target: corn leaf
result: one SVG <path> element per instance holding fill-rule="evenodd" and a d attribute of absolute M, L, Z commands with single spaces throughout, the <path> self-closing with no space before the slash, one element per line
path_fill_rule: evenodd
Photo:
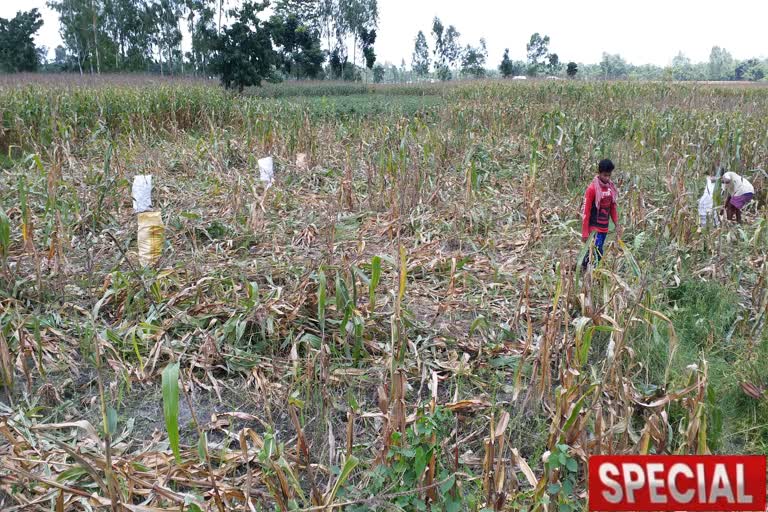
<path fill-rule="evenodd" d="M 376 298 L 375 293 L 381 277 L 381 256 L 373 256 L 371 263 L 371 278 L 369 284 L 369 309 L 372 313 L 375 308 L 375 302 Z"/>
<path fill-rule="evenodd" d="M 346 482 L 354 468 L 358 465 L 359 461 L 353 454 L 346 461 L 332 489 L 326 498 L 325 505 L 331 505 L 335 497 L 342 485 Z"/>
<path fill-rule="evenodd" d="M 179 363 L 174 363 L 166 367 L 162 373 L 162 383 L 163 409 L 170 445 L 177 463 L 181 461 L 179 445 L 179 426 L 178 422 L 179 406 Z"/>

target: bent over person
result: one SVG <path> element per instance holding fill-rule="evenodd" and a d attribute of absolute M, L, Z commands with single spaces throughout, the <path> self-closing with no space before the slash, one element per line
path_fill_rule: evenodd
<path fill-rule="evenodd" d="M 722 178 L 723 189 L 727 193 L 725 204 L 726 215 L 728 220 L 736 220 L 739 224 L 742 222 L 741 211 L 744 206 L 752 200 L 754 192 L 752 184 L 745 178 L 733 172 L 726 172 Z"/>
<path fill-rule="evenodd" d="M 598 173 L 585 191 L 582 230 L 582 239 L 585 243 L 592 232 L 596 232 L 595 249 L 597 263 L 602 257 L 605 240 L 609 231 L 609 220 L 612 220 L 616 228 L 617 236 L 621 236 L 622 228 L 619 224 L 616 204 L 617 200 L 617 190 L 611 179 L 612 173 L 615 167 L 612 161 L 608 159 L 602 159 L 598 165 Z M 585 270 L 589 262 L 589 253 L 582 262 L 582 266 Z"/>

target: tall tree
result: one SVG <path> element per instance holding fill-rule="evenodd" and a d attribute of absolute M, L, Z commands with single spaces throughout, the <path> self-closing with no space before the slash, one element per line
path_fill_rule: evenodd
<path fill-rule="evenodd" d="M 537 32 L 532 34 L 528 43 L 526 46 L 529 69 L 529 73 L 534 76 L 540 73 L 544 64 L 543 59 L 548 53 L 550 40 L 549 36 L 542 36 Z"/>
<path fill-rule="evenodd" d="M 351 35 L 353 39 L 353 55 L 352 64 L 356 66 L 356 51 L 358 47 L 359 38 L 363 30 L 368 30 L 375 29 L 378 25 L 378 9 L 377 0 L 339 0 L 339 7 L 340 19 L 337 23 L 337 34 L 340 29 L 344 36 Z"/>
<path fill-rule="evenodd" d="M 672 59 L 672 75 L 675 80 L 690 80 L 694 79 L 693 67 L 690 59 L 681 52 L 680 52 Z"/>
<path fill-rule="evenodd" d="M 274 14 L 279 17 L 285 19 L 290 16 L 294 16 L 298 19 L 299 23 L 305 27 L 310 31 L 318 34 L 321 33 L 322 27 L 321 0 L 277 0 L 274 9 Z"/>
<path fill-rule="evenodd" d="M 433 18 L 432 32 L 431 33 L 434 39 L 434 47 L 433 52 L 436 66 L 444 64 L 445 55 L 443 38 L 444 32 L 444 25 L 438 17 Z"/>
<path fill-rule="evenodd" d="M 326 38 L 328 55 L 330 55 L 332 51 L 332 42 L 335 37 L 337 32 L 336 27 L 336 21 L 340 18 L 339 11 L 338 0 L 319 0 L 318 13 L 319 22 L 321 29 L 321 36 Z"/>
<path fill-rule="evenodd" d="M 459 40 L 460 34 L 452 24 L 446 29 L 440 18 L 436 17 L 433 20 L 432 31 L 431 33 L 434 39 L 434 49 L 433 49 L 435 68 L 436 73 L 439 79 L 445 81 L 451 79 L 452 74 L 450 69 L 458 64 L 462 57 L 462 51 Z"/>
<path fill-rule="evenodd" d="M 725 49 L 715 45 L 711 50 L 708 65 L 708 78 L 711 80 L 732 80 L 735 72 L 735 67 L 733 59 L 730 53 Z"/>
<path fill-rule="evenodd" d="M 37 71 L 40 61 L 40 57 L 33 41 L 33 36 L 44 23 L 38 9 L 34 8 L 25 12 L 20 11 L 11 19 L 0 18 L 0 71 L 7 72 Z"/>
<path fill-rule="evenodd" d="M 462 72 L 475 78 L 482 78 L 485 74 L 485 65 L 487 58 L 487 49 L 485 39 L 481 38 L 479 47 L 474 47 L 468 44 L 462 55 Z"/>
<path fill-rule="evenodd" d="M 420 30 L 417 35 L 415 42 L 414 51 L 412 57 L 412 70 L 417 76 L 422 77 L 429 75 L 430 61 L 429 48 L 424 33 Z"/>
<path fill-rule="evenodd" d="M 245 0 L 240 7 L 230 11 L 230 15 L 235 19 L 231 26 L 222 28 L 216 49 L 217 51 L 213 64 L 214 69 L 220 74 L 223 85 L 227 88 L 236 88 L 241 93 L 246 86 L 261 85 L 262 80 L 275 78 L 275 66 L 278 61 L 278 56 L 273 48 L 269 26 L 262 23 L 258 15 L 267 7 L 268 2 L 253 2 L 249 0 Z"/>
<path fill-rule="evenodd" d="M 609 54 L 604 52 L 602 55 L 602 59 L 599 65 L 604 79 L 611 79 L 626 78 L 629 69 L 625 60 L 618 54 Z"/>
<path fill-rule="evenodd" d="M 217 36 L 216 14 L 217 0 L 187 0 L 188 18 L 188 30 L 191 37 L 191 49 L 188 55 L 188 59 L 193 67 L 195 74 L 201 73 L 207 75 L 211 57 L 216 45 Z"/>
<path fill-rule="evenodd" d="M 65 45 L 69 51 L 76 59 L 78 68 L 81 74 L 86 66 L 93 74 L 96 55 L 97 39 L 93 37 L 93 20 L 99 17 L 92 0 L 50 0 L 47 5 L 53 10 L 58 12 L 60 16 L 60 34 Z"/>
<path fill-rule="evenodd" d="M 165 60 L 168 67 L 169 73 L 173 73 L 174 57 L 181 61 L 180 56 L 180 48 L 182 37 L 179 22 L 183 15 L 184 5 L 182 0 L 155 0 L 155 19 L 158 35 L 156 39 L 161 66 L 161 75 L 163 71 L 162 63 L 163 61 L 163 52 L 165 52 Z"/>
<path fill-rule="evenodd" d="M 450 67 L 456 67 L 462 56 L 462 50 L 459 39 L 460 35 L 454 25 L 449 25 L 448 29 L 445 31 L 443 39 L 443 51 L 445 63 Z"/>
<path fill-rule="evenodd" d="M 513 71 L 514 71 L 512 62 L 509 56 L 509 50 L 507 47 L 504 52 L 502 60 L 499 66 L 499 70 L 501 74 L 505 79 L 513 75 Z"/>
<path fill-rule="evenodd" d="M 285 74 L 294 76 L 298 79 L 303 77 L 316 78 L 321 74 L 325 56 L 322 50 L 318 30 L 305 26 L 296 15 L 292 14 L 285 15 L 284 12 L 279 15 L 276 10 L 269 23 L 280 59 L 281 67 Z"/>
<path fill-rule="evenodd" d="M 377 34 L 375 29 L 368 30 L 363 28 L 360 33 L 361 48 L 362 48 L 365 64 L 368 69 L 372 69 L 376 60 L 376 55 L 373 46 L 375 42 Z"/>
<path fill-rule="evenodd" d="M 102 24 L 103 33 L 109 36 L 109 40 L 104 49 L 104 63 L 108 69 L 137 71 L 145 68 L 152 55 L 149 39 L 149 32 L 154 29 L 151 24 L 146 24 L 148 7 L 145 0 L 104 0 L 104 8 Z"/>

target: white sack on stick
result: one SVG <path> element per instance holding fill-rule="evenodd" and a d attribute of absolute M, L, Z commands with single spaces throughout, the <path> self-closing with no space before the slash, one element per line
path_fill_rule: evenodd
<path fill-rule="evenodd" d="M 150 210 L 152 206 L 151 196 L 152 190 L 152 175 L 135 175 L 132 188 L 133 208 L 136 213 L 141 213 Z"/>
<path fill-rule="evenodd" d="M 266 157 L 258 160 L 258 163 L 260 175 L 260 180 L 267 185 L 267 187 L 271 186 L 273 182 L 274 178 L 274 166 L 272 157 Z"/>

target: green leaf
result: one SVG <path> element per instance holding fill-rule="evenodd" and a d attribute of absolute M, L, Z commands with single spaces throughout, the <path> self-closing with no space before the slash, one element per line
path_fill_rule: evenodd
<path fill-rule="evenodd" d="M 341 472 L 334 485 L 329 495 L 326 499 L 326 504 L 331 504 L 334 500 L 336 495 L 341 487 L 346 481 L 355 467 L 359 464 L 359 460 L 354 455 L 350 455 L 350 457 L 346 460 Z"/>
<path fill-rule="evenodd" d="M 84 468 L 77 466 L 79 467 L 73 467 L 62 472 L 56 477 L 56 481 L 61 482 L 74 482 L 83 476 L 87 475 L 88 473 Z"/>
<path fill-rule="evenodd" d="M 454 487 L 455 483 L 455 475 L 453 475 L 440 485 L 440 490 L 441 494 L 445 495 Z"/>
<path fill-rule="evenodd" d="M 554 495 L 558 494 L 562 486 L 558 483 L 552 483 L 548 485 L 547 490 L 548 493 Z"/>
<path fill-rule="evenodd" d="M 179 363 L 175 363 L 167 366 L 163 371 L 162 379 L 163 411 L 170 444 L 172 451 L 177 462 L 181 462 L 179 444 L 179 427 L 178 423 L 179 403 Z"/>
<path fill-rule="evenodd" d="M 207 433 L 203 432 L 199 439 L 198 444 L 198 453 L 201 463 L 205 462 L 206 458 L 207 448 Z"/>
<path fill-rule="evenodd" d="M 462 504 L 460 500 L 456 500 L 450 499 L 451 500 L 446 500 L 445 504 L 445 508 L 446 512 L 458 512 L 461 510 Z"/>
<path fill-rule="evenodd" d="M 325 311 L 326 305 L 327 283 L 326 277 L 324 272 L 321 269 L 318 275 L 318 321 L 320 325 L 321 332 L 324 337 L 325 331 Z"/>
<path fill-rule="evenodd" d="M 589 395 L 596 389 L 597 385 L 593 383 L 587 390 L 579 399 L 574 405 L 570 415 L 563 426 L 561 430 L 561 435 L 560 440 L 562 441 L 564 439 L 565 435 L 570 428 L 577 419 L 586 398 Z M 567 450 L 567 445 L 560 445 L 566 447 L 565 449 Z"/>
<path fill-rule="evenodd" d="M 9 255 L 10 242 L 10 230 L 11 232 L 10 224 L 10 220 L 3 209 L 0 207 L 0 257 L 5 258 Z"/>
<path fill-rule="evenodd" d="M 418 446 L 415 450 L 414 471 L 417 478 L 420 478 L 424 473 L 427 463 L 427 455 L 422 447 Z"/>
<path fill-rule="evenodd" d="M 337 311 L 341 311 L 345 310 L 346 306 L 350 301 L 349 292 L 345 282 L 341 278 L 340 274 L 336 274 L 335 287 L 336 301 Z"/>
<path fill-rule="evenodd" d="M 114 434 L 117 429 L 118 417 L 117 412 L 113 407 L 108 407 L 106 412 L 107 416 L 107 422 L 108 430 L 110 434 Z"/>
<path fill-rule="evenodd" d="M 375 309 L 375 292 L 380 280 L 381 274 L 381 256 L 373 256 L 371 264 L 371 278 L 369 284 L 369 309 L 372 314 Z"/>
<path fill-rule="evenodd" d="M 571 458 L 569 458 L 566 463 L 566 467 L 568 471 L 575 472 L 578 470 L 578 463 L 575 459 Z"/>

